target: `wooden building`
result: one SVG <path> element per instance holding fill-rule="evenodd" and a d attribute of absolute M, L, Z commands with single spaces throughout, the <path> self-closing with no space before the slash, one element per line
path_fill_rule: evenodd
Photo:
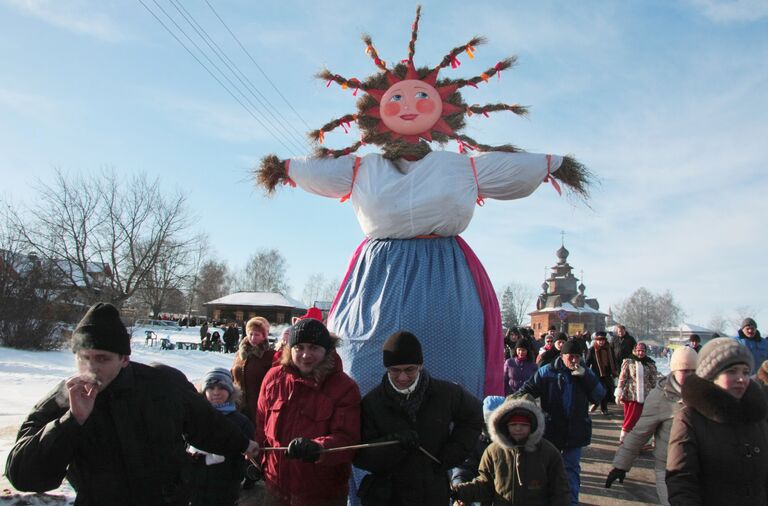
<path fill-rule="evenodd" d="M 279 293 L 271 292 L 238 292 L 204 303 L 209 320 L 227 322 L 232 320 L 242 323 L 255 316 L 265 317 L 271 324 L 290 324 L 293 317 L 302 316 L 306 311 L 307 307 L 301 302 Z"/>
<path fill-rule="evenodd" d="M 572 274 L 572 268 L 567 261 L 569 252 L 563 245 L 556 253 L 558 261 L 551 269 L 551 273 L 541 286 L 543 291 L 538 297 L 536 305 L 536 311 L 530 312 L 532 329 L 538 334 L 545 332 L 553 325 L 558 331 L 571 335 L 585 331 L 589 333 L 605 330 L 606 313 L 599 311 L 599 304 L 596 298 L 587 298 L 585 294 L 586 286 L 582 283 L 576 284 L 580 280 Z"/>

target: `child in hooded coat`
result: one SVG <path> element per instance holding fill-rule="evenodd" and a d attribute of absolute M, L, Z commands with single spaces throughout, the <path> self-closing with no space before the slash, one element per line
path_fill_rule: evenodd
<path fill-rule="evenodd" d="M 453 486 L 452 498 L 460 505 L 475 502 L 486 502 L 494 506 L 540 505 L 555 506 L 566 506 L 570 504 L 570 495 L 562 457 L 556 447 L 542 437 L 544 432 L 544 415 L 534 402 L 522 398 L 507 400 L 492 412 L 489 421 L 489 431 L 492 442 L 484 452 L 479 469 L 479 476 L 472 481 Z"/>

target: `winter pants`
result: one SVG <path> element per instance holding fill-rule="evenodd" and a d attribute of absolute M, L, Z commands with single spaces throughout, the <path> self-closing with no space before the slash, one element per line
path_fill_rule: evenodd
<path fill-rule="evenodd" d="M 612 376 L 607 376 L 605 377 L 600 377 L 599 380 L 605 389 L 606 395 L 602 399 L 600 403 L 601 411 L 606 411 L 608 406 L 609 402 L 615 402 L 613 399 L 613 393 L 615 388 Z"/>
<path fill-rule="evenodd" d="M 643 404 L 635 401 L 625 401 L 623 406 L 624 412 L 624 419 L 622 427 L 622 430 L 629 433 L 634 427 L 641 415 L 643 408 Z"/>
<path fill-rule="evenodd" d="M 560 451 L 563 458 L 566 474 L 568 480 L 571 497 L 571 502 L 572 506 L 578 506 L 579 500 L 578 501 L 580 486 L 580 471 L 581 473 L 580 461 L 582 450 L 581 446 L 576 448 L 567 448 Z"/>
<path fill-rule="evenodd" d="M 663 506 L 670 506 L 668 498 L 668 492 L 665 479 L 666 475 L 666 469 L 655 469 L 656 480 L 656 484 L 657 494 L 659 499 L 659 503 Z"/>

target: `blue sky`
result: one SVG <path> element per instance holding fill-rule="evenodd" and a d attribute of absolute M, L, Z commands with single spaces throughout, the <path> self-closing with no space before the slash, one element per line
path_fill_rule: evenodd
<path fill-rule="evenodd" d="M 716 313 L 729 318 L 737 307 L 752 306 L 759 324 L 765 319 L 768 194 L 768 2 L 763 0 L 593 1 L 439 1 L 424 1 L 415 61 L 420 65 L 433 65 L 451 48 L 479 33 L 490 41 L 448 75 L 467 77 L 478 74 L 505 56 L 517 54 L 519 65 L 477 90 L 466 90 L 467 103 L 509 102 L 532 106 L 527 120 L 509 114 L 469 119 L 467 134 L 487 144 L 511 142 L 532 152 L 572 153 L 602 179 L 593 190 L 592 209 L 572 202 L 544 186 L 526 200 L 486 203 L 463 236 L 482 260 L 497 288 L 514 280 L 537 292 L 564 231 L 571 264 L 605 310 L 642 285 L 654 292 L 670 289 L 693 323 L 706 325 Z M 350 254 L 363 238 L 350 205 L 285 188 L 268 200 L 249 180 L 249 170 L 268 152 L 283 157 L 304 154 L 297 148 L 289 150 L 250 115 L 163 29 L 138 0 L 0 0 L 0 172 L 3 182 L 0 197 L 20 204 L 31 203 L 35 180 L 47 180 L 55 169 L 89 172 L 112 166 L 121 173 L 143 172 L 158 177 L 167 190 L 185 192 L 200 229 L 210 235 L 217 257 L 239 267 L 255 249 L 276 247 L 287 257 L 293 294 L 299 297 L 310 273 L 341 278 Z M 324 66 L 346 77 L 364 78 L 375 70 L 358 35 L 369 32 L 383 60 L 404 59 L 416 3 L 409 2 L 209 0 L 300 116 L 296 116 L 232 39 L 203 0 L 184 0 L 184 7 L 238 65 L 298 135 L 354 109 L 352 93 L 312 78 Z M 332 148 L 351 144 L 358 136 L 334 131 L 325 138 Z M 182 22 L 171 0 L 143 1 L 162 18 L 158 4 Z"/>

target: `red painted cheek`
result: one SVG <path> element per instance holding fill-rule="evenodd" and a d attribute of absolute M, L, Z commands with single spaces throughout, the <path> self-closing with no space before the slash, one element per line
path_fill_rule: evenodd
<path fill-rule="evenodd" d="M 381 107 L 381 113 L 387 116 L 395 116 L 399 115 L 400 111 L 400 107 L 399 103 L 395 102 L 389 102 Z"/>
<path fill-rule="evenodd" d="M 435 103 L 431 100 L 427 99 L 417 100 L 416 109 L 421 113 L 427 114 L 433 112 L 435 109 Z"/>

